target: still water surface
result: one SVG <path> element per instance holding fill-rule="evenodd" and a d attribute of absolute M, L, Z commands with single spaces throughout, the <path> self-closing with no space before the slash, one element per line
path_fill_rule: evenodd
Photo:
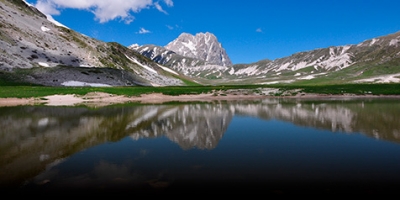
<path fill-rule="evenodd" d="M 127 104 L 96 108 L 82 106 L 76 107 L 32 106 L 0 107 L 0 186 L 2 190 L 24 192 L 104 191 L 132 192 L 177 191 L 190 189 L 200 191 L 237 191 L 254 190 L 267 192 L 310 191 L 330 191 L 389 192 L 400 186 L 400 101 L 396 99 L 278 99 L 251 101 L 217 101 L 209 103 L 174 103 L 151 105 Z"/>

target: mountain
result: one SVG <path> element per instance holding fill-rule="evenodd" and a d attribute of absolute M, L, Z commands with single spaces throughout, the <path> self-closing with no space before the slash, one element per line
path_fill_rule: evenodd
<path fill-rule="evenodd" d="M 150 44 L 141 46 L 133 45 L 126 47 L 118 43 L 100 41 L 77 32 L 54 21 L 23 0 L 0 0 L 0 84 L 4 85 L 17 83 L 53 86 L 158 86 L 174 85 L 183 86 L 190 82 L 202 84 L 271 84 L 278 83 L 325 84 L 370 82 L 374 83 L 389 82 L 400 82 L 400 32 L 366 40 L 358 44 L 335 46 L 296 53 L 286 57 L 273 60 L 264 59 L 254 63 L 233 65 L 229 57 L 214 34 L 207 32 L 194 35 L 183 33 L 164 47 Z"/>
<path fill-rule="evenodd" d="M 132 50 L 117 43 L 100 41 L 76 32 L 49 19 L 34 7 L 21 0 L 0 0 L 0 80 L 7 80 L 13 82 L 22 82 L 26 83 L 53 86 L 71 85 L 112 86 L 140 85 L 149 86 L 178 85 L 185 85 L 182 79 L 187 79 L 171 69 L 167 68 Z"/>
<path fill-rule="evenodd" d="M 218 41 L 215 35 L 211 33 L 207 32 L 205 33 L 197 33 L 195 36 L 187 33 L 182 33 L 178 38 L 171 42 L 166 45 L 165 48 L 171 51 L 173 51 L 180 55 L 187 57 L 196 58 L 204 61 L 208 64 L 212 64 L 224 66 L 230 66 L 233 64 L 222 46 Z"/>
<path fill-rule="evenodd" d="M 204 57 L 194 56 L 194 52 L 205 52 L 201 47 L 209 47 L 205 44 L 198 44 L 207 40 L 193 40 L 194 37 L 203 38 L 208 34 L 199 33 L 194 36 L 184 33 L 177 39 L 171 42 L 165 47 L 160 47 L 153 45 L 148 45 L 140 46 L 136 45 L 128 47 L 155 61 L 179 72 L 192 77 L 203 77 L 203 83 L 224 84 L 230 83 L 263 84 L 303 82 L 316 83 L 371 82 L 400 82 L 400 61 L 400 32 L 397 33 L 370 39 L 358 44 L 353 45 L 335 46 L 296 53 L 290 56 L 273 60 L 264 59 L 254 63 L 233 65 L 217 63 L 218 62 L 211 63 L 204 60 Z"/>
<path fill-rule="evenodd" d="M 134 44 L 127 47 L 134 50 L 160 64 L 168 67 L 185 75 L 195 79 L 198 78 L 212 79 L 216 75 L 214 74 L 216 70 L 224 70 L 233 65 L 225 50 L 214 34 L 208 32 L 204 33 L 197 33 L 195 36 L 187 33 L 183 33 L 176 39 L 170 42 L 164 47 L 153 45 L 141 45 Z"/>
<path fill-rule="evenodd" d="M 337 83 L 350 82 L 386 82 L 391 81 L 396 82 L 400 82 L 396 77 L 400 77 L 400 32 L 370 39 L 354 45 L 335 46 L 297 53 L 290 56 L 274 60 L 263 60 L 255 63 L 242 65 L 235 65 L 221 73 L 227 76 L 234 76 L 240 78 L 245 78 L 249 77 L 256 78 L 260 78 L 260 83 L 274 83 L 275 81 L 288 83 L 297 82 L 317 82 L 319 81 Z"/>
<path fill-rule="evenodd" d="M 215 35 L 211 33 L 207 32 L 205 33 L 200 33 L 193 35 L 187 33 L 183 33 L 177 38 L 169 43 L 164 47 L 153 45 L 145 45 L 141 46 L 137 44 L 130 45 L 128 48 L 132 49 L 139 52 L 143 55 L 150 58 L 158 63 L 163 64 L 170 65 L 176 68 L 180 68 L 175 66 L 176 65 L 182 66 L 181 71 L 184 67 L 191 66 L 212 65 L 227 66 L 231 66 L 232 63 L 224 48 L 222 46 L 218 41 Z"/>
<path fill-rule="evenodd" d="M 156 62 L 159 64 L 166 66 L 176 71 L 178 71 L 186 75 L 190 76 L 194 75 L 190 73 L 190 72 L 193 67 L 198 66 L 205 66 L 206 62 L 200 59 L 188 57 L 183 56 L 173 51 L 167 49 L 163 47 L 154 45 L 144 45 L 140 46 L 136 44 L 132 44 L 127 48 L 134 50 Z"/>

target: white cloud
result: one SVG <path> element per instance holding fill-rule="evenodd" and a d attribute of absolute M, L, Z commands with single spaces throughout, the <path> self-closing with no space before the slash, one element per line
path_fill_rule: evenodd
<path fill-rule="evenodd" d="M 124 24 L 129 24 L 134 21 L 135 18 L 133 16 L 129 16 L 125 18 L 122 20 L 126 23 Z"/>
<path fill-rule="evenodd" d="M 256 32 L 258 32 L 262 33 L 264 31 L 260 28 L 258 28 L 257 27 Z"/>
<path fill-rule="evenodd" d="M 37 1 L 36 5 L 34 6 L 38 9 L 44 13 L 50 15 L 58 15 L 60 14 L 59 10 L 56 9 L 54 4 L 53 4 L 50 2 Z"/>
<path fill-rule="evenodd" d="M 144 34 L 151 33 L 150 31 L 145 29 L 146 28 L 140 28 L 140 29 L 138 33 L 140 34 Z"/>
<path fill-rule="evenodd" d="M 164 10 L 163 9 L 158 2 L 155 2 L 154 5 L 158 11 L 165 13 L 163 14 L 169 14 Z"/>
<path fill-rule="evenodd" d="M 46 14 L 51 15 L 57 15 L 61 14 L 61 10 L 66 8 L 86 10 L 91 12 L 95 15 L 95 19 L 102 23 L 112 20 L 118 19 L 122 19 L 127 24 L 131 23 L 135 19 L 131 14 L 131 12 L 139 13 L 143 9 L 155 8 L 161 12 L 167 13 L 162 7 L 159 2 L 160 1 L 154 2 L 151 0 L 67 0 L 37 0 L 37 2 L 35 5 L 39 10 Z M 164 0 L 165 5 L 169 7 L 173 6 L 173 0 Z"/>
<path fill-rule="evenodd" d="M 166 27 L 170 30 L 179 29 L 182 28 L 178 25 L 173 25 L 175 26 L 170 25 L 166 25 Z"/>
<path fill-rule="evenodd" d="M 173 1 L 171 0 L 164 0 L 165 4 L 170 7 L 174 6 L 173 5 Z"/>

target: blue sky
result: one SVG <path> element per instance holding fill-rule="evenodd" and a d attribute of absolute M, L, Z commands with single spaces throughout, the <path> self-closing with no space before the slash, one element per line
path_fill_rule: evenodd
<path fill-rule="evenodd" d="M 59 22 L 78 32 L 106 42 L 117 42 L 126 46 L 136 43 L 140 45 L 149 44 L 164 46 L 179 36 L 183 32 L 192 34 L 209 32 L 214 34 L 228 54 L 234 64 L 255 62 L 265 59 L 275 59 L 289 56 L 298 52 L 333 46 L 356 44 L 366 40 L 400 31 L 400 1 L 396 0 L 269 0 L 124 0 L 25 0 L 29 3 L 36 6 L 43 12 L 50 15 Z"/>

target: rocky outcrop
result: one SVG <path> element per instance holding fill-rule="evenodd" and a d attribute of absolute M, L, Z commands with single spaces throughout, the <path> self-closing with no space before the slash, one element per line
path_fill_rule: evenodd
<path fill-rule="evenodd" d="M 196 35 L 192 35 L 187 33 L 183 33 L 176 39 L 165 46 L 166 49 L 176 52 L 178 54 L 186 57 L 195 58 L 206 61 L 208 65 L 209 64 L 224 66 L 231 66 L 232 63 L 224 48 L 222 46 L 218 41 L 215 35 L 211 33 L 207 32 L 205 33 L 197 33 Z"/>

